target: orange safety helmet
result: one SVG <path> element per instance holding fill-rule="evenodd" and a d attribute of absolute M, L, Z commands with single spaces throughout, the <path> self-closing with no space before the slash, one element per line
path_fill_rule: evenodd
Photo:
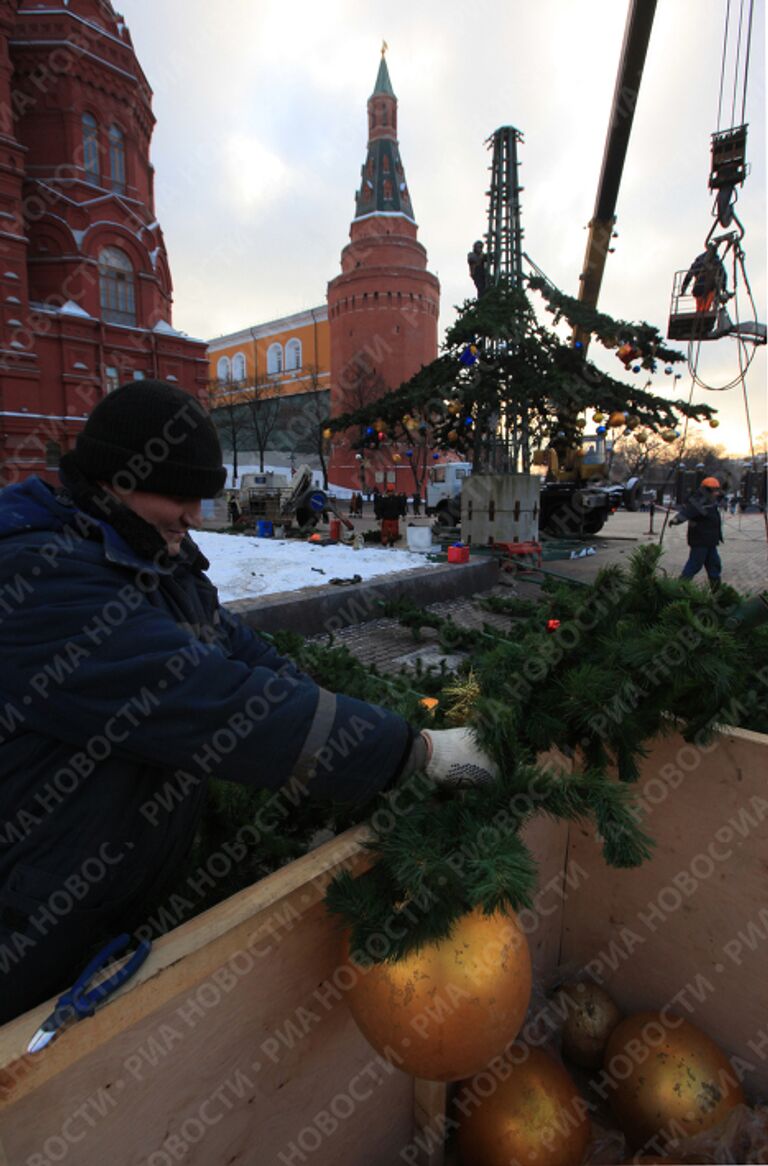
<path fill-rule="evenodd" d="M 720 489 L 721 485 L 718 479 L 712 476 L 704 477 L 701 482 L 701 486 L 708 488 L 715 489 Z"/>

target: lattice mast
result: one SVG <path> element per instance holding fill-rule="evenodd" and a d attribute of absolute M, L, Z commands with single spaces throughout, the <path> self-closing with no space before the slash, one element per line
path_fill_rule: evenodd
<path fill-rule="evenodd" d="M 489 191 L 488 228 L 486 239 L 488 281 L 495 284 L 504 277 L 517 287 L 522 287 L 523 272 L 522 263 L 523 256 L 520 194 L 523 189 L 518 182 L 518 168 L 517 143 L 524 140 L 521 132 L 510 125 L 498 128 L 487 141 L 493 152 L 491 168 L 491 183 Z"/>
<path fill-rule="evenodd" d="M 522 290 L 523 283 L 523 234 L 520 195 L 523 189 L 519 182 L 518 143 L 524 140 L 521 132 L 512 126 L 503 126 L 496 130 L 487 141 L 492 154 L 490 187 L 488 191 L 488 227 L 486 235 L 486 267 L 488 284 L 494 285 L 503 280 Z M 489 418 L 488 469 L 498 472 L 515 471 L 521 462 L 524 473 L 530 469 L 529 424 L 526 414 L 507 416 L 503 410 Z M 492 358 L 499 346 L 498 342 L 486 340 L 485 351 Z"/>

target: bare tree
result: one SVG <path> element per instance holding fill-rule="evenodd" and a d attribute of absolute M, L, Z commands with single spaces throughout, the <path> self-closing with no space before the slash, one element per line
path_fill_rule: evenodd
<path fill-rule="evenodd" d="M 259 471 L 264 472 L 264 455 L 280 414 L 281 400 L 279 389 L 272 380 L 267 381 L 256 379 L 253 385 L 246 387 L 238 393 L 239 403 L 244 409 L 249 421 L 254 444 L 259 453 Z"/>
<path fill-rule="evenodd" d="M 207 402 L 211 417 L 220 435 L 224 452 L 232 452 L 232 485 L 237 487 L 238 471 L 238 455 L 247 449 L 251 436 L 250 419 L 245 415 L 236 397 L 237 390 L 230 384 L 223 384 L 217 381 L 210 381 L 207 386 Z"/>
<path fill-rule="evenodd" d="M 327 491 L 327 463 L 325 457 L 327 450 L 327 441 L 323 434 L 330 411 L 329 390 L 320 384 L 318 365 L 307 365 L 307 391 L 303 394 L 301 426 L 313 451 L 317 454 L 323 475 L 323 489 Z"/>

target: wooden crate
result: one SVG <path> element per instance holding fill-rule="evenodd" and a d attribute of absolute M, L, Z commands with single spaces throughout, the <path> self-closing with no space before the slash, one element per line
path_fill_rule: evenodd
<path fill-rule="evenodd" d="M 386 1166 L 415 1160 L 414 1147 L 420 1145 L 422 1166 L 441 1166 L 440 1119 L 445 1103 L 445 1087 L 413 1080 L 383 1064 L 357 1031 L 344 1002 L 343 980 L 338 978 L 338 924 L 326 914 L 322 901 L 329 878 L 344 866 L 363 870 L 365 831 L 358 827 L 161 938 L 133 982 L 91 1019 L 77 1024 L 36 1058 L 23 1055 L 28 1040 L 51 1006 L 43 1005 L 0 1029 L 0 1166 L 43 1166 L 62 1161 L 80 1166 L 175 1166 L 267 1166 L 308 1162 L 315 1166 Z M 768 737 L 736 730 L 725 733 L 702 752 L 673 736 L 657 743 L 644 765 L 640 791 L 648 806 L 648 828 L 659 840 L 655 860 L 635 872 L 606 869 L 591 831 L 537 819 L 526 836 L 541 866 L 535 911 L 524 914 L 538 981 L 549 982 L 560 965 L 573 974 L 587 967 L 627 1011 L 672 1001 L 748 1066 L 746 1087 L 768 1093 L 765 952 L 768 945 L 768 915 L 764 903 L 768 825 Z"/>

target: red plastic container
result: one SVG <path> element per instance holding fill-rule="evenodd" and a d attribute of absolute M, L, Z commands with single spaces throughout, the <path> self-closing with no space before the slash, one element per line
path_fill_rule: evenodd
<path fill-rule="evenodd" d="M 341 523 L 339 519 L 330 519 L 329 526 L 329 537 L 333 540 L 339 541 L 341 535 Z"/>
<path fill-rule="evenodd" d="M 461 545 L 453 545 L 448 547 L 447 552 L 447 558 L 449 563 L 468 563 L 470 555 L 470 550 L 469 546 Z"/>

